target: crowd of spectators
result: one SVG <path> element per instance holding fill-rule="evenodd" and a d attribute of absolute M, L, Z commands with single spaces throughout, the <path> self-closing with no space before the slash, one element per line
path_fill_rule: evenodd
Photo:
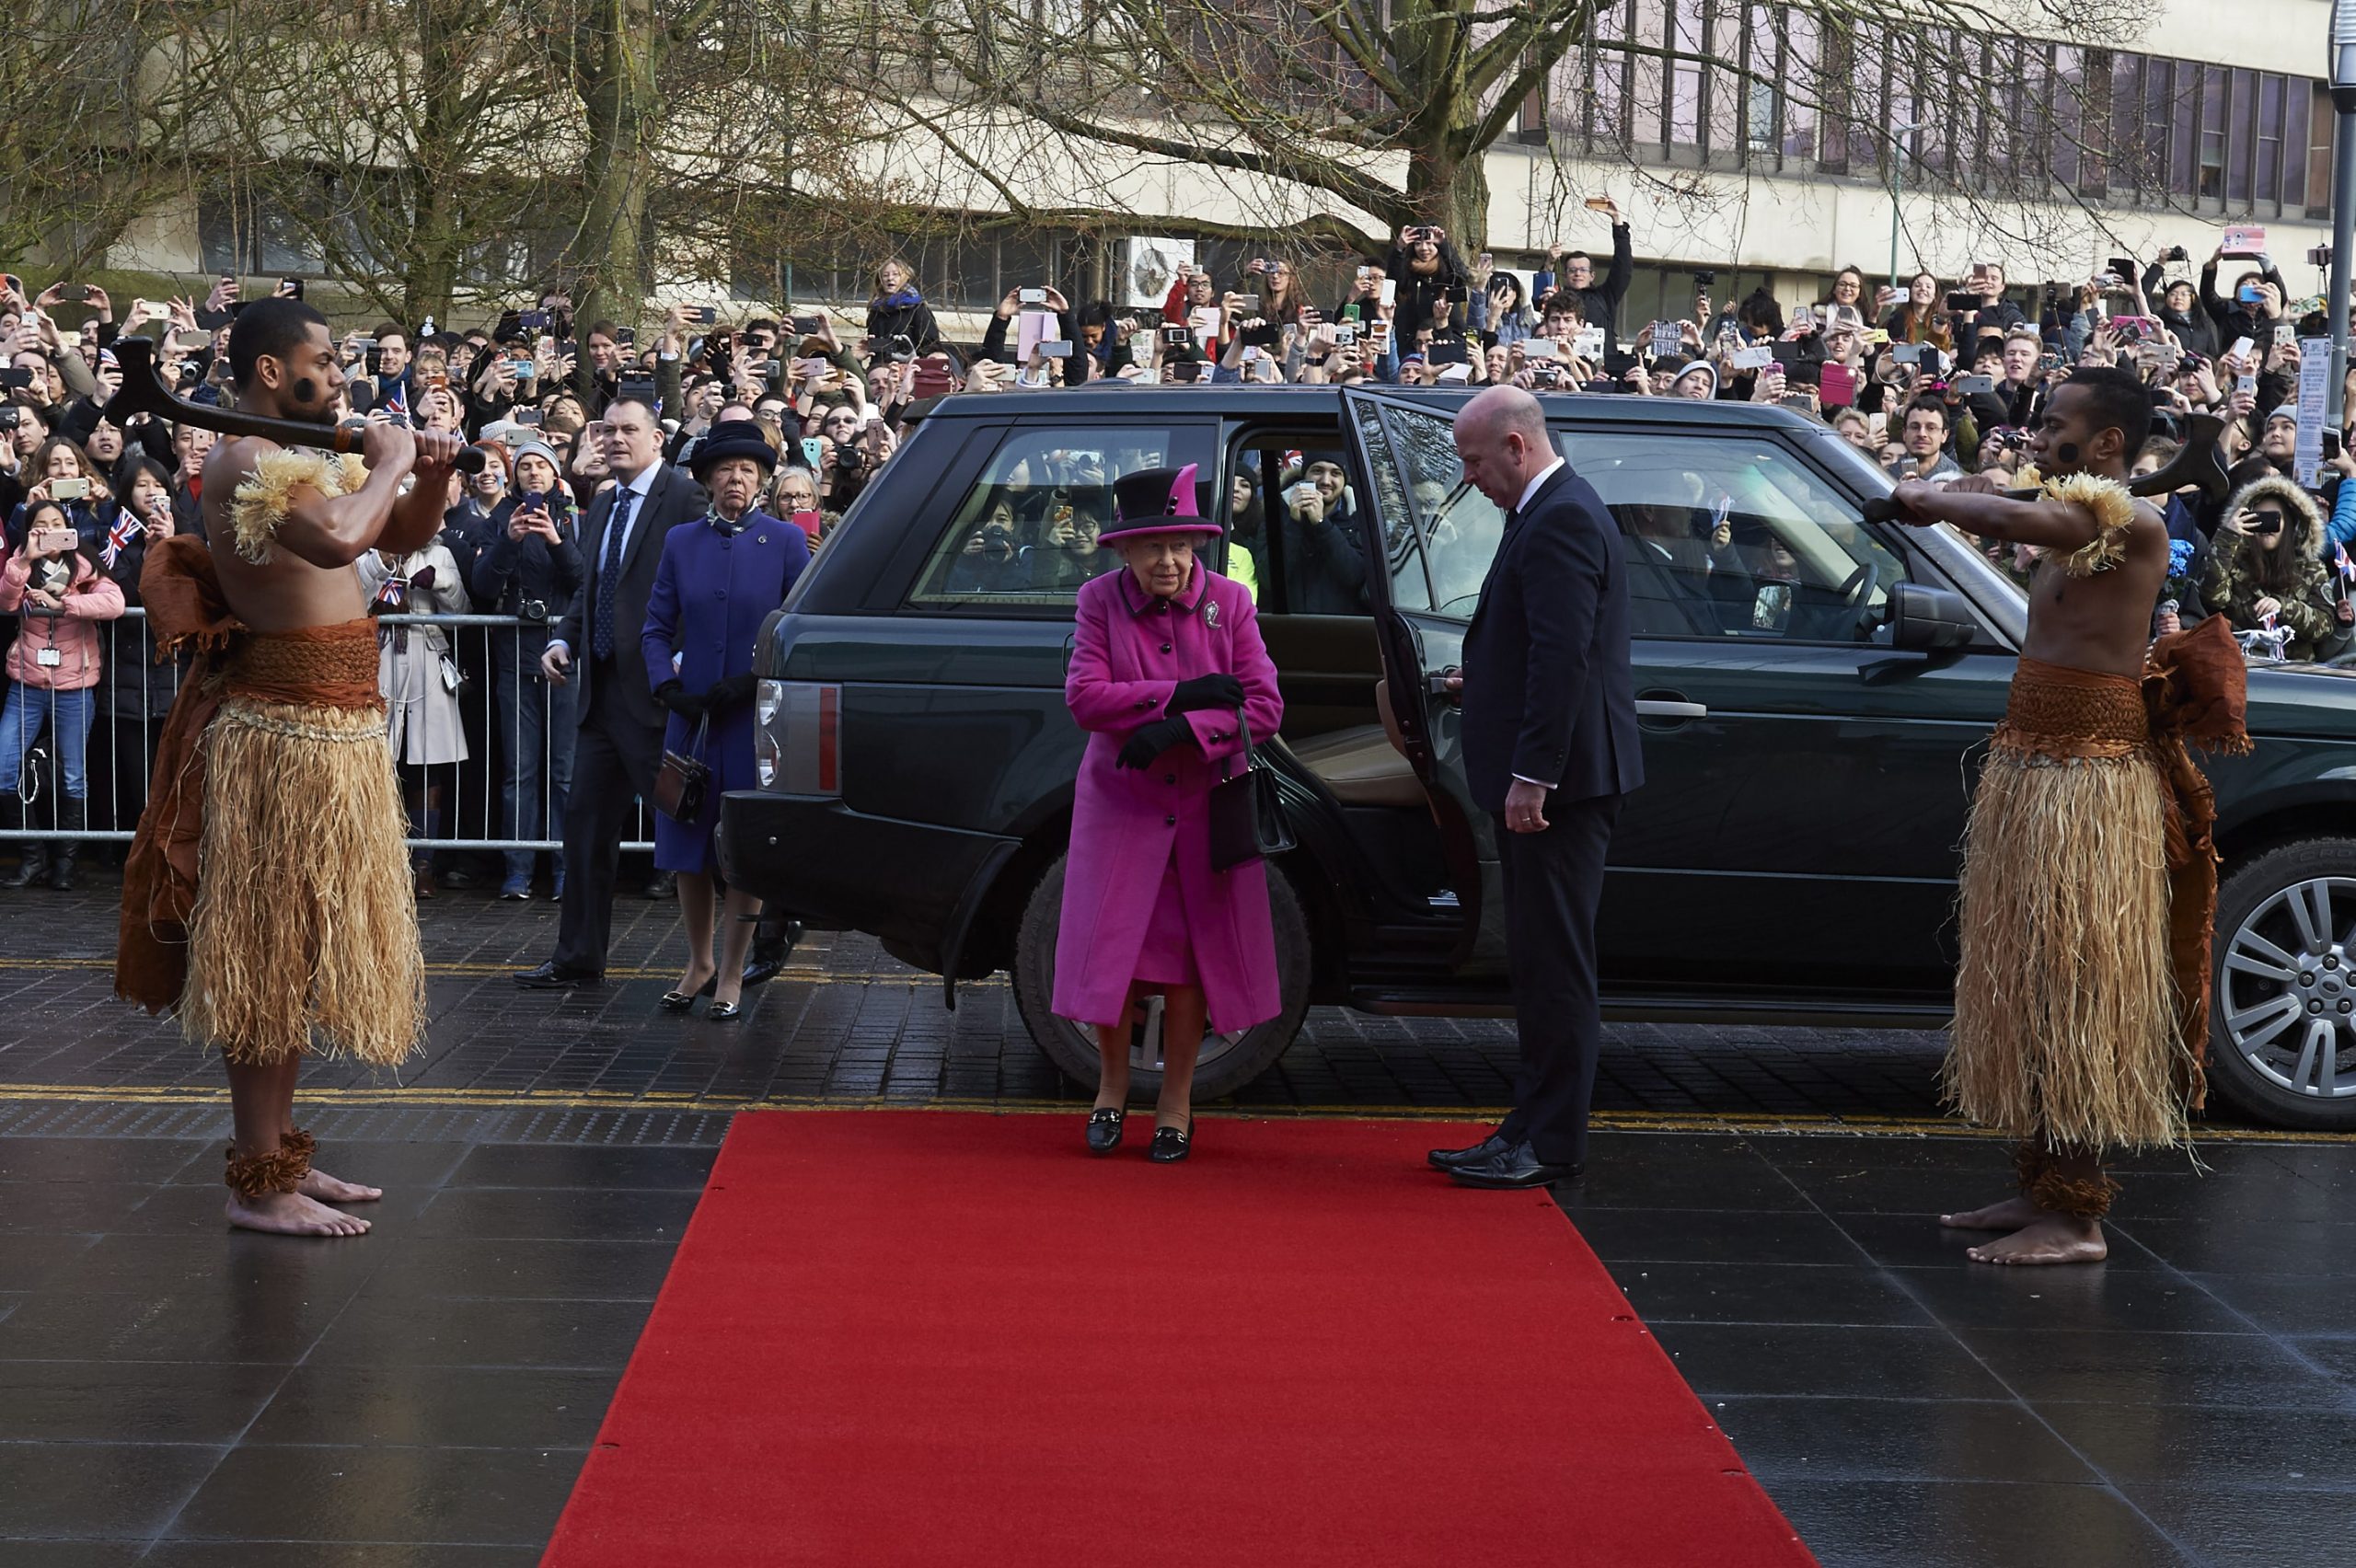
<path fill-rule="evenodd" d="M 2114 259 L 2100 275 L 2016 289 L 1992 262 L 1952 282 L 1922 272 L 1893 288 L 1844 267 L 1819 303 L 1787 307 L 1762 288 L 1727 306 L 1702 286 L 1683 317 L 1634 325 L 1622 319 L 1634 270 L 1628 223 L 1600 198 L 1609 255 L 1556 246 L 1527 273 L 1462 252 L 1443 228 L 1411 224 L 1321 301 L 1292 258 L 1253 257 L 1230 279 L 1183 266 L 1158 308 L 1071 300 L 1046 283 L 1008 292 L 973 344 L 953 344 L 902 260 L 877 265 L 866 310 L 723 320 L 717 307 L 675 305 L 647 328 L 575 317 L 572 299 L 553 291 L 473 329 L 382 321 L 342 336 L 345 416 L 462 432 L 493 458 L 478 478 L 453 481 L 445 535 L 424 552 L 364 566 L 378 610 L 508 617 L 518 630 L 495 656 L 429 628 L 386 627 L 383 677 L 421 838 L 455 832 L 456 809 L 428 782 L 431 769 L 471 755 L 497 765 L 498 815 L 479 831 L 513 841 L 543 839 L 562 808 L 573 722 L 564 691 L 537 678 L 540 650 L 583 580 L 582 512 L 610 478 L 600 415 L 625 396 L 661 410 L 667 461 L 682 464 L 714 422 L 751 419 L 783 455 L 762 505 L 805 530 L 815 551 L 894 455 L 912 404 L 953 393 L 1141 385 L 1519 385 L 1536 390 L 1773 403 L 1821 421 L 1896 478 L 2014 469 L 2052 390 L 2080 365 L 2131 367 L 2150 386 L 2156 421 L 2142 467 L 2165 462 L 2200 412 L 2219 415 L 2235 493 L 2221 507 L 2184 495 L 2166 502 L 2177 554 L 2154 630 L 2223 615 L 2256 656 L 2327 661 L 2351 651 L 2356 456 L 2334 439 L 2303 473 L 2296 395 L 2302 340 L 2325 334 L 2319 304 L 2297 302 L 2266 257 Z M 124 333 L 156 340 L 163 375 L 196 403 L 226 398 L 225 337 L 240 289 L 225 277 L 204 300 L 133 301 L 120 317 L 103 289 L 61 282 L 32 295 L 13 276 L 0 282 L 1 627 L 7 686 L 0 718 L 0 829 L 52 827 L 67 836 L 33 848 L 0 883 L 73 882 L 76 833 L 134 822 L 154 741 L 179 679 L 132 619 L 146 549 L 176 533 L 201 532 L 206 430 L 142 417 L 119 429 L 102 412 L 121 376 L 110 344 Z M 509 851 L 500 890 L 525 897 L 537 870 L 531 851 Z M 420 857 L 420 893 L 433 891 L 433 863 Z"/>

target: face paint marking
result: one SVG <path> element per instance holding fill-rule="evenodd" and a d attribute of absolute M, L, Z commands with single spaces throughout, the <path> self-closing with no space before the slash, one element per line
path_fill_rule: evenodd
<path fill-rule="evenodd" d="M 2074 443 L 2063 442 L 2056 447 L 2056 455 L 2062 463 L 2073 463 L 2078 459 L 2079 450 Z"/>

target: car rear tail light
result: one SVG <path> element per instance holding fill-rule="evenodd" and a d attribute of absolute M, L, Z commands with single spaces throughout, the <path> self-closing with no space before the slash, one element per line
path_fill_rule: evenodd
<path fill-rule="evenodd" d="M 761 785 L 790 794 L 806 796 L 839 796 L 839 686 L 835 685 L 764 680 L 759 683 L 756 702 L 756 770 Z"/>

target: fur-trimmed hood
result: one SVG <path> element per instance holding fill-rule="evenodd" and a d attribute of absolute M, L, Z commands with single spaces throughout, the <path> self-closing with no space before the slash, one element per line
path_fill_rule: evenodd
<path fill-rule="evenodd" d="M 2260 498 L 2280 501 L 2291 524 L 2292 538 L 2284 540 L 2284 548 L 2293 549 L 2300 558 L 2319 558 L 2327 522 L 2318 501 L 2293 480 L 2278 474 L 2268 474 L 2244 484 L 2230 495 L 2221 513 L 2220 535 L 2230 533 L 2235 517 Z"/>

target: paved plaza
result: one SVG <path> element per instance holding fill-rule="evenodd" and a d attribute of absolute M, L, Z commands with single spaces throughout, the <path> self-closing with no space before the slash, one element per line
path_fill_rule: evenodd
<path fill-rule="evenodd" d="M 1028 1043 L 1003 981 L 961 986 L 958 1009 L 863 939 L 814 934 L 738 1026 L 661 1014 L 675 906 L 623 899 L 613 985 L 564 997 L 516 992 L 504 972 L 548 951 L 555 908 L 449 892 L 424 910 L 434 1018 L 429 1053 L 399 1083 L 322 1063 L 305 1113 L 341 1173 L 387 1186 L 370 1238 L 325 1245 L 227 1231 L 219 1219 L 226 1102 L 215 1067 L 109 997 L 112 890 L 13 895 L 0 917 L 0 1563 L 468 1567 L 536 1562 L 572 1487 L 733 1115 L 872 1104 L 1073 1118 L 1089 1099 Z M 1971 1266 L 1929 1216 L 2005 1187 L 2009 1150 L 1936 1118 L 1934 1033 L 1614 1025 L 1607 1040 L 1590 1172 L 1557 1198 L 1774 1501 L 1825 1564 L 2288 1564 L 2340 1562 L 2356 1526 L 2356 1325 L 2345 1305 L 2356 1264 L 2356 1142 L 2212 1125 L 2200 1158 L 2134 1161 L 2103 1266 L 2015 1273 Z M 1321 1009 L 1280 1066 L 1231 1104 L 1207 1107 L 1201 1159 L 1219 1158 L 1218 1117 L 1365 1114 L 1474 1121 L 1502 1105 L 1513 1046 L 1505 1024 L 1374 1019 Z"/>

